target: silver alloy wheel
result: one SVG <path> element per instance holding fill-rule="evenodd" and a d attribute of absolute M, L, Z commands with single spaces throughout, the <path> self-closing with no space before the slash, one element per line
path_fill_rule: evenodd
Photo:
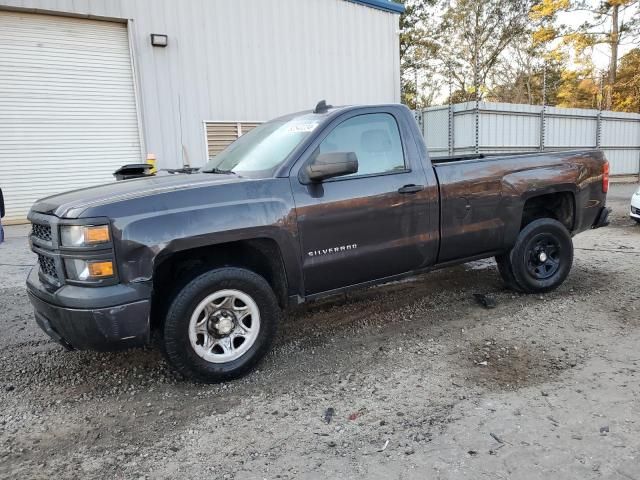
<path fill-rule="evenodd" d="M 254 300 L 247 294 L 238 290 L 220 290 L 209 295 L 201 301 L 193 311 L 189 325 L 189 337 L 191 345 L 198 356 L 211 363 L 225 363 L 238 359 L 247 352 L 256 341 L 260 328 L 260 315 L 258 307 Z"/>

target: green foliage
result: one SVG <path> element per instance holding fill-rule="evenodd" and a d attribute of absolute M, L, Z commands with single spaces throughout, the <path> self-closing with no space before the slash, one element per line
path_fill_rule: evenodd
<path fill-rule="evenodd" d="M 410 0 L 404 1 L 394 0 L 405 5 L 405 11 L 400 17 L 399 25 L 400 35 L 399 34 L 402 93 L 402 102 L 414 109 L 420 107 L 427 106 L 429 101 L 427 96 L 418 93 L 420 85 L 416 84 L 416 80 L 432 73 L 432 62 L 437 50 L 437 44 L 432 34 L 433 24 L 433 14 L 438 0 Z"/>

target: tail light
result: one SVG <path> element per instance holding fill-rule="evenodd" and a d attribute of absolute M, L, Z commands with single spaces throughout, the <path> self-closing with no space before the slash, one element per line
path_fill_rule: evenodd
<path fill-rule="evenodd" d="M 609 163 L 610 162 L 606 161 L 603 165 L 602 176 L 602 189 L 603 193 L 607 193 L 609 188 L 609 176 L 610 168 Z"/>

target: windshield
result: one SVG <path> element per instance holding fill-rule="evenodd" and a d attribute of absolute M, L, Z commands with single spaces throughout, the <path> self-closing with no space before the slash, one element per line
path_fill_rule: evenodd
<path fill-rule="evenodd" d="M 288 156 L 318 125 L 320 121 L 317 115 L 307 114 L 291 118 L 274 120 L 263 124 L 243 135 L 216 156 L 210 159 L 202 171 L 207 172 L 230 172 L 242 174 L 270 176 L 275 170 Z"/>

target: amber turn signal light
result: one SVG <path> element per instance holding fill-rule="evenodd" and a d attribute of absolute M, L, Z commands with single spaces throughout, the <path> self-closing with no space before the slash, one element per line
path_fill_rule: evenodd
<path fill-rule="evenodd" d="M 85 243 L 89 244 L 109 242 L 110 238 L 109 233 L 109 229 L 108 225 L 102 225 L 100 226 L 90 226 L 85 228 Z"/>
<path fill-rule="evenodd" d="M 89 262 L 88 264 L 89 276 L 92 278 L 98 278 L 111 277 L 114 273 L 113 262 L 109 261 L 102 261 L 98 262 Z"/>

